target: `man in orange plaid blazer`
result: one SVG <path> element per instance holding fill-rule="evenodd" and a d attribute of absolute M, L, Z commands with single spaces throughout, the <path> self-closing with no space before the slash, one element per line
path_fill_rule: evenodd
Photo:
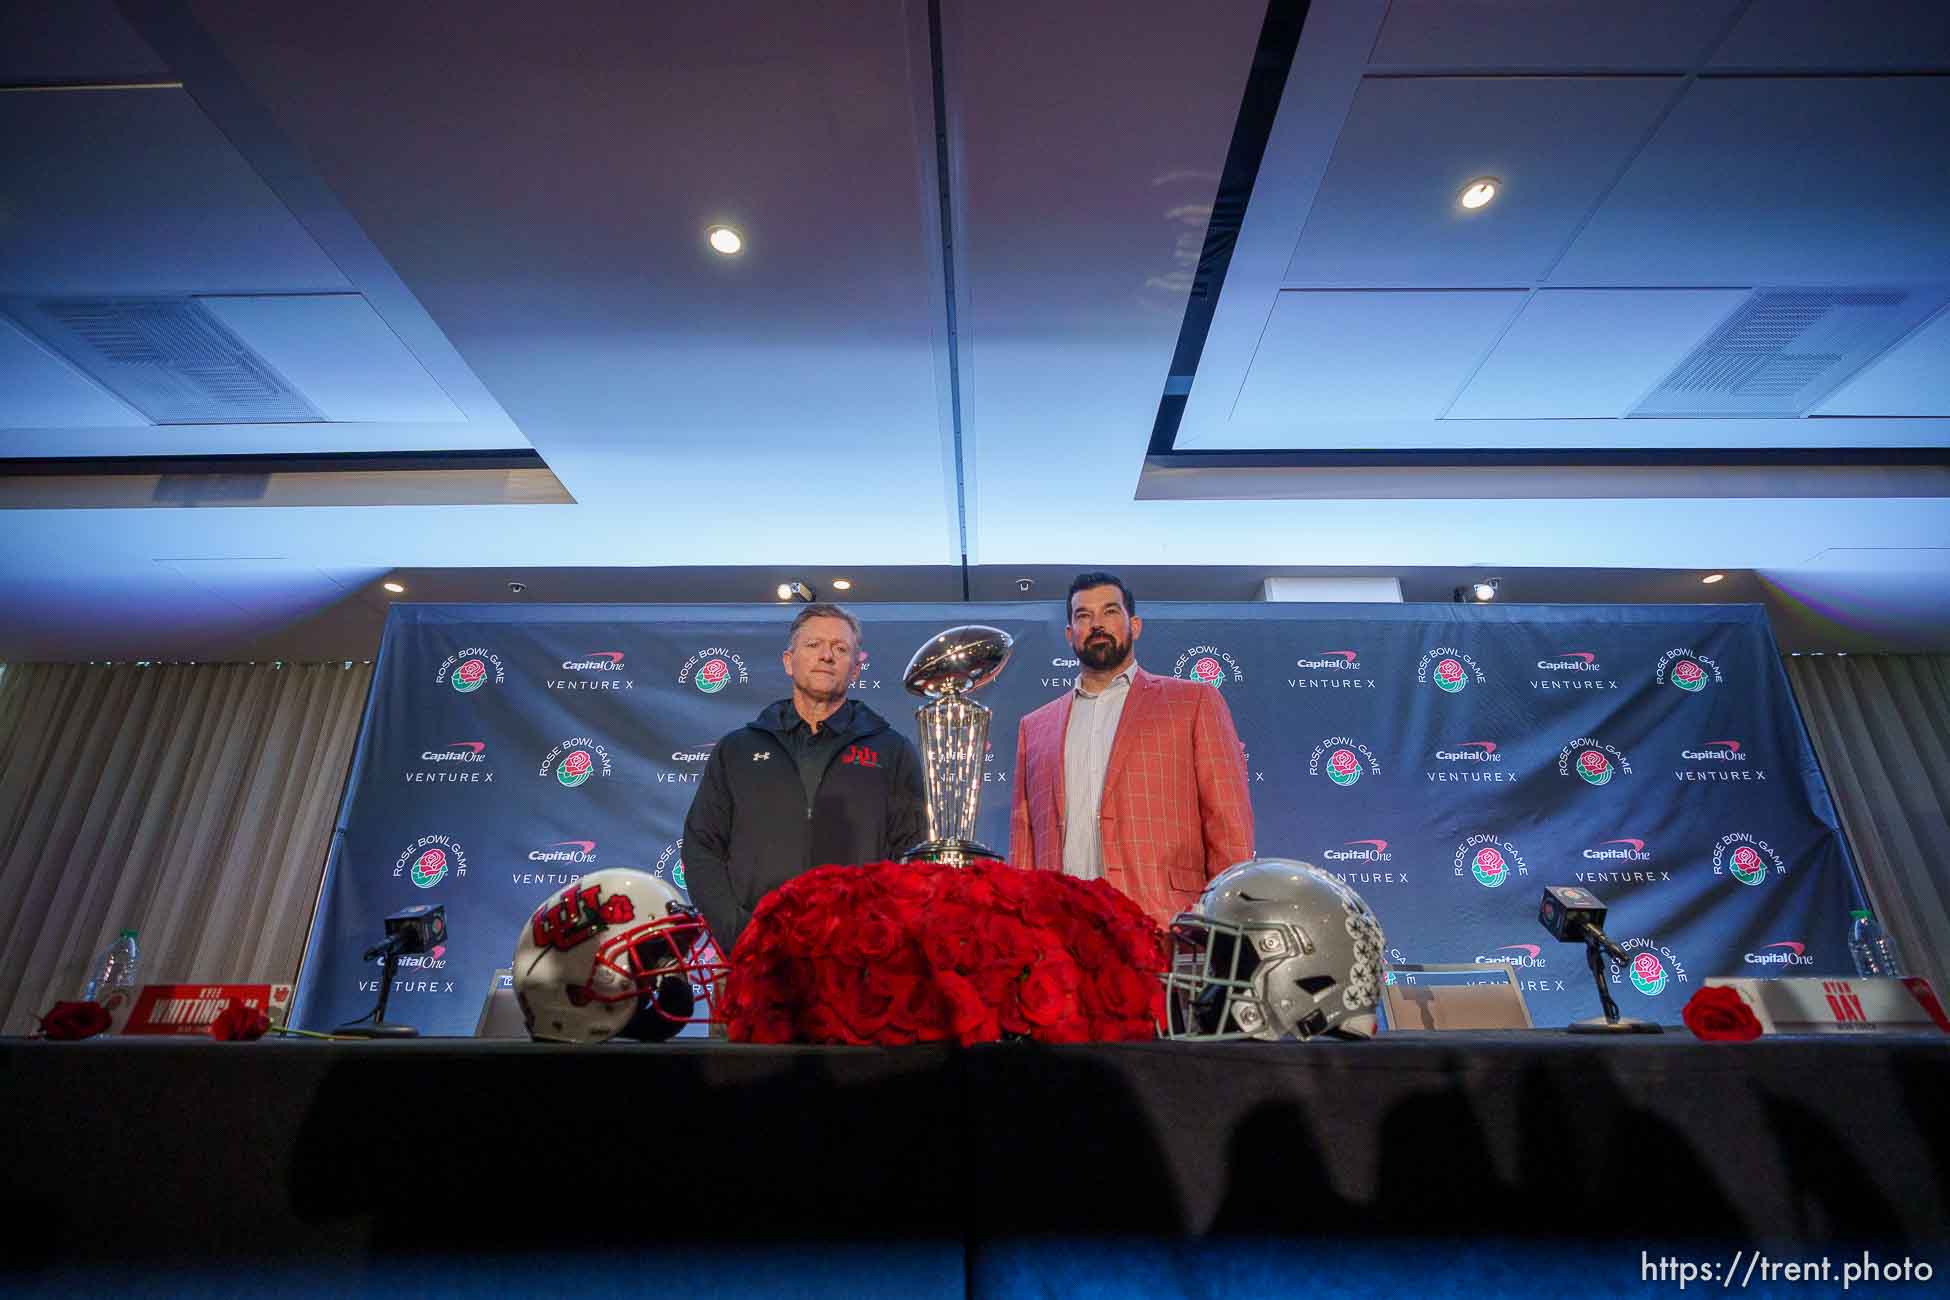
<path fill-rule="evenodd" d="M 1112 573 L 1085 573 L 1070 584 L 1066 635 L 1080 662 L 1077 687 L 1029 714 L 1019 725 L 1009 859 L 1018 866 L 1107 879 L 1162 925 L 1195 902 L 1209 877 L 1253 856 L 1253 819 L 1242 750 L 1227 705 L 1215 687 L 1147 673 L 1136 666 L 1134 645 L 1142 629 L 1129 588 Z"/>

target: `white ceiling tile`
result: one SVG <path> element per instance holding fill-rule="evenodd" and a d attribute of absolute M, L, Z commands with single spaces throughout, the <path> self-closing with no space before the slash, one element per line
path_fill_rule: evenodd
<path fill-rule="evenodd" d="M 1950 63 L 1950 7 L 1940 0 L 1755 0 L 1711 59 L 1711 67 L 1727 69 L 1792 69 L 1870 70 L 1894 68 L 1930 68 L 1938 71 Z"/>
<path fill-rule="evenodd" d="M 0 293 L 69 295 L 343 289 L 347 280 L 184 90 L 0 94 L 0 176 L 7 178 L 6 238 L 0 241 Z"/>
<path fill-rule="evenodd" d="M 1288 285 L 1477 286 L 1536 283 L 1637 148 L 1679 83 L 1668 78 L 1464 78 L 1366 79 L 1360 88 L 1287 270 Z M 1503 192 L 1489 207 L 1466 212 L 1455 201 L 1467 181 L 1485 175 L 1499 178 Z"/>
<path fill-rule="evenodd" d="M 0 429 L 16 430 L 91 427 L 147 427 L 147 420 L 37 343 L 6 318 L 0 317 Z"/>
<path fill-rule="evenodd" d="M 1815 407 L 1811 413 L 1818 416 L 1927 416 L 1950 417 L 1950 310 L 1946 310 L 1902 341 Z"/>
<path fill-rule="evenodd" d="M 1712 78 L 1694 83 L 1550 276 L 1555 285 L 1876 285 L 1941 280 L 1950 266 L 1950 170 L 1940 165 L 1944 123 L 1950 120 L 1950 78 Z"/>
<path fill-rule="evenodd" d="M 1616 0 L 1394 0 L 1370 60 L 1371 65 L 1459 68 L 1691 68 L 1731 15 L 1737 0 L 1637 0 L 1627 5 Z"/>
<path fill-rule="evenodd" d="M 447 423 L 464 421 L 464 416 L 362 296 L 356 294 L 202 297 L 199 302 L 269 363 L 331 422 Z"/>
<path fill-rule="evenodd" d="M 1525 298 L 1517 291 L 1439 292 L 1286 291 L 1279 294 L 1235 409 L 1234 424 L 1291 427 L 1392 419 L 1435 419 L 1444 409 Z M 1328 431 L 1316 427 L 1306 437 Z"/>
<path fill-rule="evenodd" d="M 1448 415 L 1455 419 L 1620 418 L 1748 295 L 1744 290 L 1545 290 L 1532 297 Z"/>

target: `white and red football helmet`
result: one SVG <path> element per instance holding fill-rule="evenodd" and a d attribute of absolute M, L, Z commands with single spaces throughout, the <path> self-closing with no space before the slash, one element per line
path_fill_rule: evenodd
<path fill-rule="evenodd" d="M 589 1044 L 620 1036 L 655 1042 L 673 1037 L 685 1025 L 710 1018 L 696 1014 L 700 994 L 715 1007 L 725 966 L 702 916 L 669 884 L 642 870 L 618 866 L 588 873 L 546 898 L 525 924 L 514 953 L 514 988 L 532 1039 Z"/>

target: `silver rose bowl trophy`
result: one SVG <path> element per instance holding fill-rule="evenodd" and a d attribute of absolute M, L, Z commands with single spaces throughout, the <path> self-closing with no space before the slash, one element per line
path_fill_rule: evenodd
<path fill-rule="evenodd" d="M 1002 856 L 973 840 L 992 711 L 967 697 L 998 675 L 1010 657 L 1014 638 L 998 628 L 971 624 L 941 632 L 918 649 L 902 676 L 907 690 L 928 700 L 916 710 L 925 780 L 930 839 L 902 854 L 902 861 L 931 861 L 959 867 L 980 860 L 1002 860 Z"/>

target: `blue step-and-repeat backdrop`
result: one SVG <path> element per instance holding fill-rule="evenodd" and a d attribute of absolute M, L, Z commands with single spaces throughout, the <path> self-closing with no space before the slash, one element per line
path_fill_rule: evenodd
<path fill-rule="evenodd" d="M 1582 947 L 1554 943 L 1534 920 L 1543 884 L 1581 883 L 1611 906 L 1610 932 L 1635 959 L 1608 972 L 1624 1013 L 1671 1023 L 1707 975 L 1845 974 L 1848 913 L 1859 894 L 1833 810 L 1760 607 L 1144 604 L 1139 663 L 1223 691 L 1246 749 L 1260 853 L 1311 860 L 1355 886 L 1383 920 L 1392 961 L 1511 964 L 1541 1027 L 1597 1014 Z M 404 605 L 392 609 L 302 965 L 294 1024 L 323 1030 L 371 1010 L 380 969 L 359 956 L 382 936 L 384 915 L 419 902 L 445 903 L 451 940 L 440 953 L 405 959 L 387 1013 L 430 1034 L 471 1034 L 496 969 L 510 964 L 519 929 L 540 901 L 585 870 L 627 864 L 684 886 L 681 826 L 712 744 L 788 691 L 779 656 L 793 607 Z M 1010 666 L 978 697 L 995 711 L 979 834 L 991 846 L 1007 842 L 1017 720 L 1075 680 L 1058 601 L 1013 604 L 860 605 L 868 661 L 855 694 L 912 739 L 914 704 L 899 678 L 914 649 L 943 628 L 977 621 L 999 626 L 1017 638 Z"/>

